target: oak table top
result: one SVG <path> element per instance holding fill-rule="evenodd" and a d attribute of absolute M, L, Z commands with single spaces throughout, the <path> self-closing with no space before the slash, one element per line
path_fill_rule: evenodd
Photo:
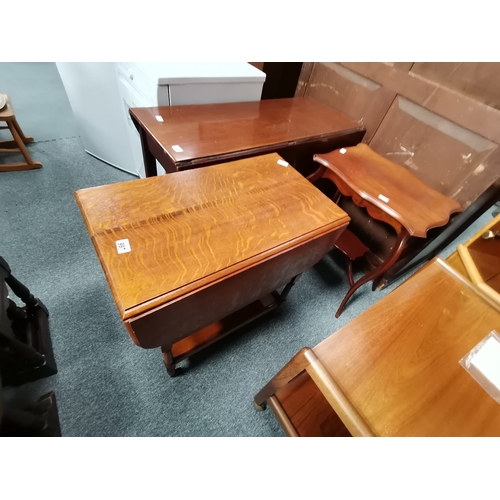
<path fill-rule="evenodd" d="M 349 222 L 348 215 L 277 154 L 272 154 L 167 175 L 80 190 L 75 195 L 122 319 L 135 343 L 146 348 L 162 347 L 164 352 L 185 353 L 188 348 L 171 345 L 268 294 L 273 294 L 262 303 L 252 306 L 257 315 L 283 301 L 297 276 L 316 263 L 332 246 L 335 240 Z M 219 325 L 197 337 L 204 342 L 225 328 Z M 287 284 L 292 280 L 284 296 L 278 296 L 274 290 Z M 230 318 L 226 323 L 234 331 L 237 321 Z M 249 322 L 249 312 L 242 321 Z"/>
<path fill-rule="evenodd" d="M 181 170 L 253 155 L 279 151 L 290 146 L 297 147 L 307 144 L 321 144 L 342 137 L 356 137 L 355 144 L 361 140 L 365 131 L 364 126 L 334 109 L 314 99 L 305 97 L 247 102 L 141 108 L 130 108 L 130 116 L 141 133 L 142 147 L 149 150 L 164 167 L 169 172 Z"/>

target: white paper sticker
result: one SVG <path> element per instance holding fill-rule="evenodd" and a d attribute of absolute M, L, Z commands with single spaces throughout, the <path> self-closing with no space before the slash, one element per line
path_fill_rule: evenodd
<path fill-rule="evenodd" d="M 475 366 L 488 380 L 500 390 L 500 344 L 496 338 L 490 337 L 474 356 L 471 360 L 471 364 Z"/>
<path fill-rule="evenodd" d="M 120 240 L 116 240 L 116 244 L 118 254 L 121 254 L 131 252 L 131 249 L 130 244 L 128 239 L 124 239 Z"/>
<path fill-rule="evenodd" d="M 164 122 L 164 120 L 161 116 L 157 115 L 156 116 L 156 120 L 159 122 Z"/>
<path fill-rule="evenodd" d="M 345 148 L 341 148 L 339 151 L 340 154 L 344 154 L 346 153 L 346 149 Z"/>
<path fill-rule="evenodd" d="M 285 167 L 286 167 L 290 164 L 289 163 L 281 159 L 280 159 L 276 162 L 279 164 Z"/>
<path fill-rule="evenodd" d="M 380 195 L 379 193 L 378 198 L 386 203 L 388 203 L 390 199 L 385 196 L 381 194 Z"/>
<path fill-rule="evenodd" d="M 176 152 L 183 152 L 183 149 L 178 145 L 172 145 L 172 149 Z"/>

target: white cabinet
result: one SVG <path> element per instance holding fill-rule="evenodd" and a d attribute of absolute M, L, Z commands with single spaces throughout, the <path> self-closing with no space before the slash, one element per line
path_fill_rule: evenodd
<path fill-rule="evenodd" d="M 260 100 L 265 74 L 247 63 L 115 63 L 127 128 L 134 158 L 137 163 L 137 171 L 140 177 L 145 176 L 139 135 L 132 122 L 128 111 L 130 107 L 171 106 L 179 105 L 250 101 Z M 158 175 L 164 174 L 164 170 L 157 164 Z"/>
<path fill-rule="evenodd" d="M 60 75 L 72 108 L 85 151 L 103 161 L 124 170 L 135 173 L 137 163 L 133 157 L 132 149 L 123 115 L 123 107 L 120 97 L 115 69 L 115 63 L 56 63 Z"/>
<path fill-rule="evenodd" d="M 145 176 L 139 135 L 132 122 L 128 111 L 130 107 L 172 106 L 176 105 L 250 101 L 260 100 L 266 74 L 247 63 L 163 63 L 122 62 L 118 63 L 56 63 L 78 124 L 85 150 L 102 161 L 141 177 Z M 160 174 L 165 172 L 161 167 L 157 170 Z"/>

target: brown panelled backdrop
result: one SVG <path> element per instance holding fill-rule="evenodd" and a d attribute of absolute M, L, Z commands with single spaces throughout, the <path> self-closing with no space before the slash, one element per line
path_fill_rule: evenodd
<path fill-rule="evenodd" d="M 380 154 L 408 169 L 438 191 L 456 200 L 465 208 L 475 201 L 500 175 L 500 63 L 347 63 L 317 62 L 303 64 L 296 94 L 315 97 L 364 124 L 368 128 L 364 141 Z"/>

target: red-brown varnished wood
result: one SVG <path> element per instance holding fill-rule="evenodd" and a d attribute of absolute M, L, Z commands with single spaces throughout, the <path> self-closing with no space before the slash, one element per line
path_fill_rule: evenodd
<path fill-rule="evenodd" d="M 131 108 L 130 113 L 137 126 L 145 131 L 149 148 L 164 167 L 170 163 L 174 171 L 206 165 L 215 160 L 219 162 L 240 157 L 245 154 L 261 154 L 276 151 L 287 147 L 313 143 L 320 145 L 336 138 L 357 134 L 360 141 L 364 133 L 364 126 L 330 107 L 312 98 L 304 97 L 249 102 L 175 106 L 167 107 Z M 183 148 L 180 152 L 173 149 L 174 145 Z M 156 116 L 162 116 L 163 122 L 157 120 Z"/>
<path fill-rule="evenodd" d="M 6 103 L 0 112 L 0 122 L 7 124 L 0 126 L 0 129 L 8 129 L 14 140 L 6 140 L 0 141 L 0 153 L 15 154 L 22 154 L 25 160 L 24 163 L 7 164 L 7 163 L 0 164 L 0 172 L 5 171 L 17 171 L 34 169 L 38 169 L 42 167 L 42 163 L 33 161 L 29 152 L 25 145 L 33 141 L 33 138 L 25 136 L 16 118 L 10 97 L 6 94 L 0 94 L 2 101 L 5 99 Z"/>
<path fill-rule="evenodd" d="M 250 159 L 164 176 L 81 190 L 75 194 L 123 320 L 138 315 L 259 263 L 276 255 L 345 226 L 350 221 L 346 214 L 290 166 L 284 167 L 278 163 L 279 155 L 271 154 Z M 132 252 L 117 254 L 116 240 L 129 239 Z"/>
<path fill-rule="evenodd" d="M 446 270 L 446 264 L 436 259 L 395 290 L 313 349 L 315 354 L 374 433 L 379 436 L 500 436 L 500 406 L 459 364 L 460 359 L 492 330 L 500 328 L 500 309 L 482 297 L 464 280 Z"/>
<path fill-rule="evenodd" d="M 407 230 L 410 235 L 425 238 L 429 229 L 446 225 L 452 213 L 463 211 L 459 203 L 444 196 L 423 183 L 420 179 L 408 171 L 374 152 L 367 144 L 360 144 L 345 149 L 344 155 L 338 149 L 327 154 L 315 155 L 314 160 L 326 167 L 346 185 L 347 185 L 353 194 L 359 196 L 401 224 Z M 386 197 L 389 201 L 383 201 L 379 196 Z"/>

